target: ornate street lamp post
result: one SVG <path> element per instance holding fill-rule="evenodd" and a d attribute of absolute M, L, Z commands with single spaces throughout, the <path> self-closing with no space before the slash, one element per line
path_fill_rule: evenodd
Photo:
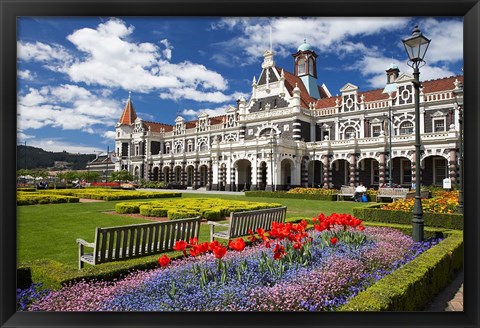
<path fill-rule="evenodd" d="M 458 203 L 458 213 L 463 214 L 464 210 L 463 185 L 463 85 L 461 82 L 455 87 L 457 88 L 453 91 L 455 98 L 459 115 L 459 157 L 458 161 L 459 167 L 459 175 L 458 186 L 459 190 Z"/>
<path fill-rule="evenodd" d="M 421 199 L 420 162 L 421 147 L 420 126 L 420 103 L 419 91 L 420 85 L 419 76 L 420 74 L 419 67 L 423 66 L 425 62 L 423 59 L 425 55 L 431 40 L 424 36 L 418 27 L 419 26 L 415 26 L 411 36 L 402 40 L 409 59 L 408 65 L 414 69 L 414 79 L 413 83 L 415 92 L 414 96 L 415 102 L 415 178 L 415 199 L 413 212 L 412 227 L 413 229 L 412 236 L 415 242 L 423 241 L 424 235 L 424 227 L 423 212 Z"/>

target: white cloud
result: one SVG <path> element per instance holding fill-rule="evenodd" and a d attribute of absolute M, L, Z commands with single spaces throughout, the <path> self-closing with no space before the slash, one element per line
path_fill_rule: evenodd
<path fill-rule="evenodd" d="M 29 70 L 18 70 L 17 72 L 17 76 L 22 79 L 30 81 L 34 80 L 36 77 L 36 73 L 33 72 L 33 73 Z"/>
<path fill-rule="evenodd" d="M 60 61 L 71 61 L 72 59 L 71 55 L 68 52 L 63 46 L 56 44 L 51 45 L 40 42 L 31 43 L 29 42 L 21 42 L 21 41 L 17 43 L 17 55 L 19 59 L 27 61 L 48 62 L 53 60 Z"/>
<path fill-rule="evenodd" d="M 403 29 L 410 20 L 406 18 L 353 18 L 345 17 L 319 18 L 313 17 L 307 18 L 294 17 L 290 18 L 232 19 L 224 19 L 214 28 L 238 29 L 242 32 L 241 36 L 221 43 L 225 49 L 244 49 L 245 55 L 238 64 L 244 65 L 254 63 L 262 54 L 263 50 L 268 49 L 270 40 L 270 26 L 272 31 L 271 36 L 274 52 L 283 57 L 287 57 L 305 40 L 313 46 L 317 53 L 329 53 L 337 51 L 339 45 L 346 41 L 354 45 L 348 38 L 356 36 L 367 36 L 382 33 L 386 31 L 394 31 Z M 343 46 L 345 51 L 349 51 L 348 43 Z M 217 59 L 223 59 L 219 55 Z"/>
<path fill-rule="evenodd" d="M 210 117 L 214 117 L 218 116 L 225 115 L 226 111 L 226 107 L 219 107 L 217 108 L 212 108 L 214 109 L 206 108 L 197 110 L 189 109 L 185 109 L 180 113 L 184 116 L 190 120 L 197 119 L 199 115 L 203 112 L 204 112 L 210 116 Z"/>
<path fill-rule="evenodd" d="M 463 22 L 460 20 L 444 20 L 440 21 L 436 19 L 431 18 L 426 20 L 420 28 L 425 35 L 432 40 L 427 51 L 426 57 L 426 61 L 431 63 L 446 62 L 454 62 L 463 60 Z"/>
<path fill-rule="evenodd" d="M 121 19 L 111 19 L 106 22 L 100 24 L 95 28 L 82 28 L 72 33 L 66 37 L 82 54 L 74 59 L 63 46 L 40 43 L 18 43 L 20 60 L 41 62 L 46 67 L 54 71 L 66 73 L 73 82 L 112 88 L 122 88 L 126 90 L 144 93 L 158 91 L 168 99 L 187 99 L 201 101 L 210 101 L 207 96 L 214 96 L 213 102 L 218 102 L 220 98 L 227 100 L 231 97 L 222 93 L 228 89 L 228 82 L 218 73 L 202 65 L 187 61 L 176 63 L 171 62 L 173 46 L 168 39 L 161 39 L 160 46 L 147 42 L 141 43 L 133 41 L 134 26 L 128 26 Z M 186 88 L 189 92 L 180 92 Z"/>
<path fill-rule="evenodd" d="M 63 85 L 56 87 L 44 87 L 39 90 L 31 87 L 26 94 L 18 96 L 18 125 L 21 130 L 32 129 L 37 129 L 48 126 L 69 130 L 80 130 L 93 133 L 92 127 L 96 125 L 112 126 L 120 116 L 121 112 L 121 104 L 111 99 L 97 95 L 83 88 L 73 85 Z"/>
<path fill-rule="evenodd" d="M 392 60 L 392 58 L 382 57 L 365 56 L 355 64 L 352 68 L 360 71 L 361 75 L 365 77 L 369 85 L 374 88 L 381 88 L 385 87 L 386 81 L 386 73 L 385 71 L 392 62 L 397 64 L 401 73 L 403 72 L 412 75 L 413 71 L 411 67 L 409 67 L 405 61 L 399 60 L 401 61 Z M 441 78 L 443 77 L 456 75 L 446 67 L 427 65 L 421 68 L 421 74 L 420 79 L 423 81 Z"/>
<path fill-rule="evenodd" d="M 115 140 L 116 134 L 115 136 L 115 131 L 108 131 L 104 132 L 102 136 L 107 139 Z"/>
<path fill-rule="evenodd" d="M 165 46 L 165 48 L 162 52 L 162 53 L 167 60 L 171 60 L 172 52 L 173 47 L 168 40 L 169 39 L 164 39 L 159 42 Z"/>
<path fill-rule="evenodd" d="M 202 102 L 223 103 L 231 101 L 236 99 L 234 95 L 226 95 L 222 93 L 217 91 L 213 92 L 205 92 L 199 91 L 193 88 L 184 88 L 180 89 L 172 89 L 170 93 L 160 94 L 160 99 L 173 99 L 171 100 L 187 99 L 194 100 L 198 102 Z"/>
<path fill-rule="evenodd" d="M 64 141 L 60 138 L 57 139 L 35 139 L 28 142 L 27 141 L 27 145 L 34 147 L 41 148 L 47 151 L 58 152 L 63 152 L 64 150 L 70 153 L 93 154 L 96 148 L 95 146 L 90 146 L 82 144 L 73 144 Z"/>

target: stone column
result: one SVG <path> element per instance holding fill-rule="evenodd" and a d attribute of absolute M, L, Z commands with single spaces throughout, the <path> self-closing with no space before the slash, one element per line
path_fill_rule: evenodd
<path fill-rule="evenodd" d="M 449 178 L 451 179 L 452 185 L 454 184 L 458 184 L 459 170 L 458 162 L 457 151 L 456 149 L 450 149 L 450 155 L 448 163 L 449 171 Z"/>
<path fill-rule="evenodd" d="M 199 162 L 197 161 L 195 161 L 193 176 L 193 180 L 192 189 L 198 189 L 200 184 L 199 181 L 199 173 L 200 175 L 199 168 Z"/>
<path fill-rule="evenodd" d="M 188 185 L 187 184 L 187 177 L 186 166 L 186 162 L 184 162 L 186 161 L 182 162 L 181 181 L 181 184 L 184 186 Z"/>
<path fill-rule="evenodd" d="M 307 159 L 305 155 L 302 159 L 301 164 L 301 187 L 308 187 L 308 172 Z"/>
<path fill-rule="evenodd" d="M 170 162 L 170 183 L 174 183 L 175 181 L 175 177 L 174 162 L 172 162 L 174 161 Z"/>
<path fill-rule="evenodd" d="M 206 189 L 207 190 L 212 190 L 213 180 L 213 171 L 212 162 L 211 158 L 208 162 L 207 182 Z"/>
<path fill-rule="evenodd" d="M 351 153 L 350 155 L 349 168 L 349 182 L 350 186 L 355 186 L 356 182 L 356 155 L 355 153 Z"/>
<path fill-rule="evenodd" d="M 164 183 L 165 179 L 163 171 L 163 167 L 164 163 L 162 162 L 160 162 L 159 167 L 159 173 L 158 177 L 159 181 L 163 181 Z"/>
<path fill-rule="evenodd" d="M 386 183 L 387 179 L 386 178 L 386 163 L 385 152 L 381 152 L 379 158 L 379 186 L 380 186 Z M 391 157 L 390 160 L 390 165 L 394 164 L 393 163 Z"/>
<path fill-rule="evenodd" d="M 323 188 L 328 189 L 330 188 L 330 184 L 331 180 L 330 179 L 329 160 L 329 155 L 325 155 L 324 154 L 322 163 L 323 165 Z"/>

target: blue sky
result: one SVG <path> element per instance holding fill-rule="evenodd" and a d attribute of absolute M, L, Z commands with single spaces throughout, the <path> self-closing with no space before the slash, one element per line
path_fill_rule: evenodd
<path fill-rule="evenodd" d="M 326 85 L 333 96 L 347 83 L 355 84 L 363 91 L 385 87 L 385 71 L 391 63 L 396 63 L 402 72 L 411 73 L 401 39 L 410 35 L 414 25 L 418 24 L 423 33 L 432 40 L 426 59 L 427 63 L 421 70 L 421 81 L 462 74 L 463 60 L 463 22 L 461 17 L 367 18 L 294 18 L 130 17 L 74 17 L 70 18 L 22 17 L 18 20 L 17 39 L 18 124 L 17 143 L 38 147 L 51 151 L 64 151 L 75 153 L 92 153 L 114 148 L 114 125 L 118 120 L 130 92 L 138 116 L 145 120 L 173 124 L 176 116 L 181 115 L 187 120 L 193 120 L 202 110 L 213 116 L 220 115 L 242 95 L 248 100 L 251 92 L 251 80 L 260 75 L 263 52 L 273 46 L 275 64 L 293 73 L 292 55 L 305 38 L 317 53 L 318 83 Z"/>

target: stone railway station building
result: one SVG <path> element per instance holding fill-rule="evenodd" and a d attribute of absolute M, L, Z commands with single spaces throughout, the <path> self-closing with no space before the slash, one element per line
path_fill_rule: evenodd
<path fill-rule="evenodd" d="M 250 99 L 240 98 L 235 105 L 226 108 L 225 115 L 212 117 L 202 112 L 195 121 L 187 121 L 181 116 L 177 117 L 174 125 L 142 120 L 136 113 L 130 96 L 116 127 L 115 150 L 118 160 L 115 164 L 115 170 L 128 170 L 138 178 L 165 182 L 195 189 L 238 191 L 243 190 L 285 190 L 296 186 L 309 187 L 338 188 L 343 185 L 357 185 L 360 181 L 368 188 L 375 188 L 389 181 L 389 165 L 392 165 L 392 183 L 410 188 L 416 181 L 415 170 L 414 102 L 413 75 L 401 72 L 394 63 L 386 69 L 385 88 L 362 92 L 354 84 L 346 83 L 338 96 L 332 96 L 325 84 L 319 85 L 317 74 L 317 55 L 310 45 L 304 42 L 293 55 L 293 73 L 275 65 L 274 52 L 266 50 L 258 79 L 253 78 Z M 463 75 L 421 82 L 420 95 L 420 127 L 422 143 L 421 162 L 421 185 L 441 185 L 444 178 L 448 177 L 457 184 L 459 139 L 459 112 L 453 92 L 463 83 Z"/>

